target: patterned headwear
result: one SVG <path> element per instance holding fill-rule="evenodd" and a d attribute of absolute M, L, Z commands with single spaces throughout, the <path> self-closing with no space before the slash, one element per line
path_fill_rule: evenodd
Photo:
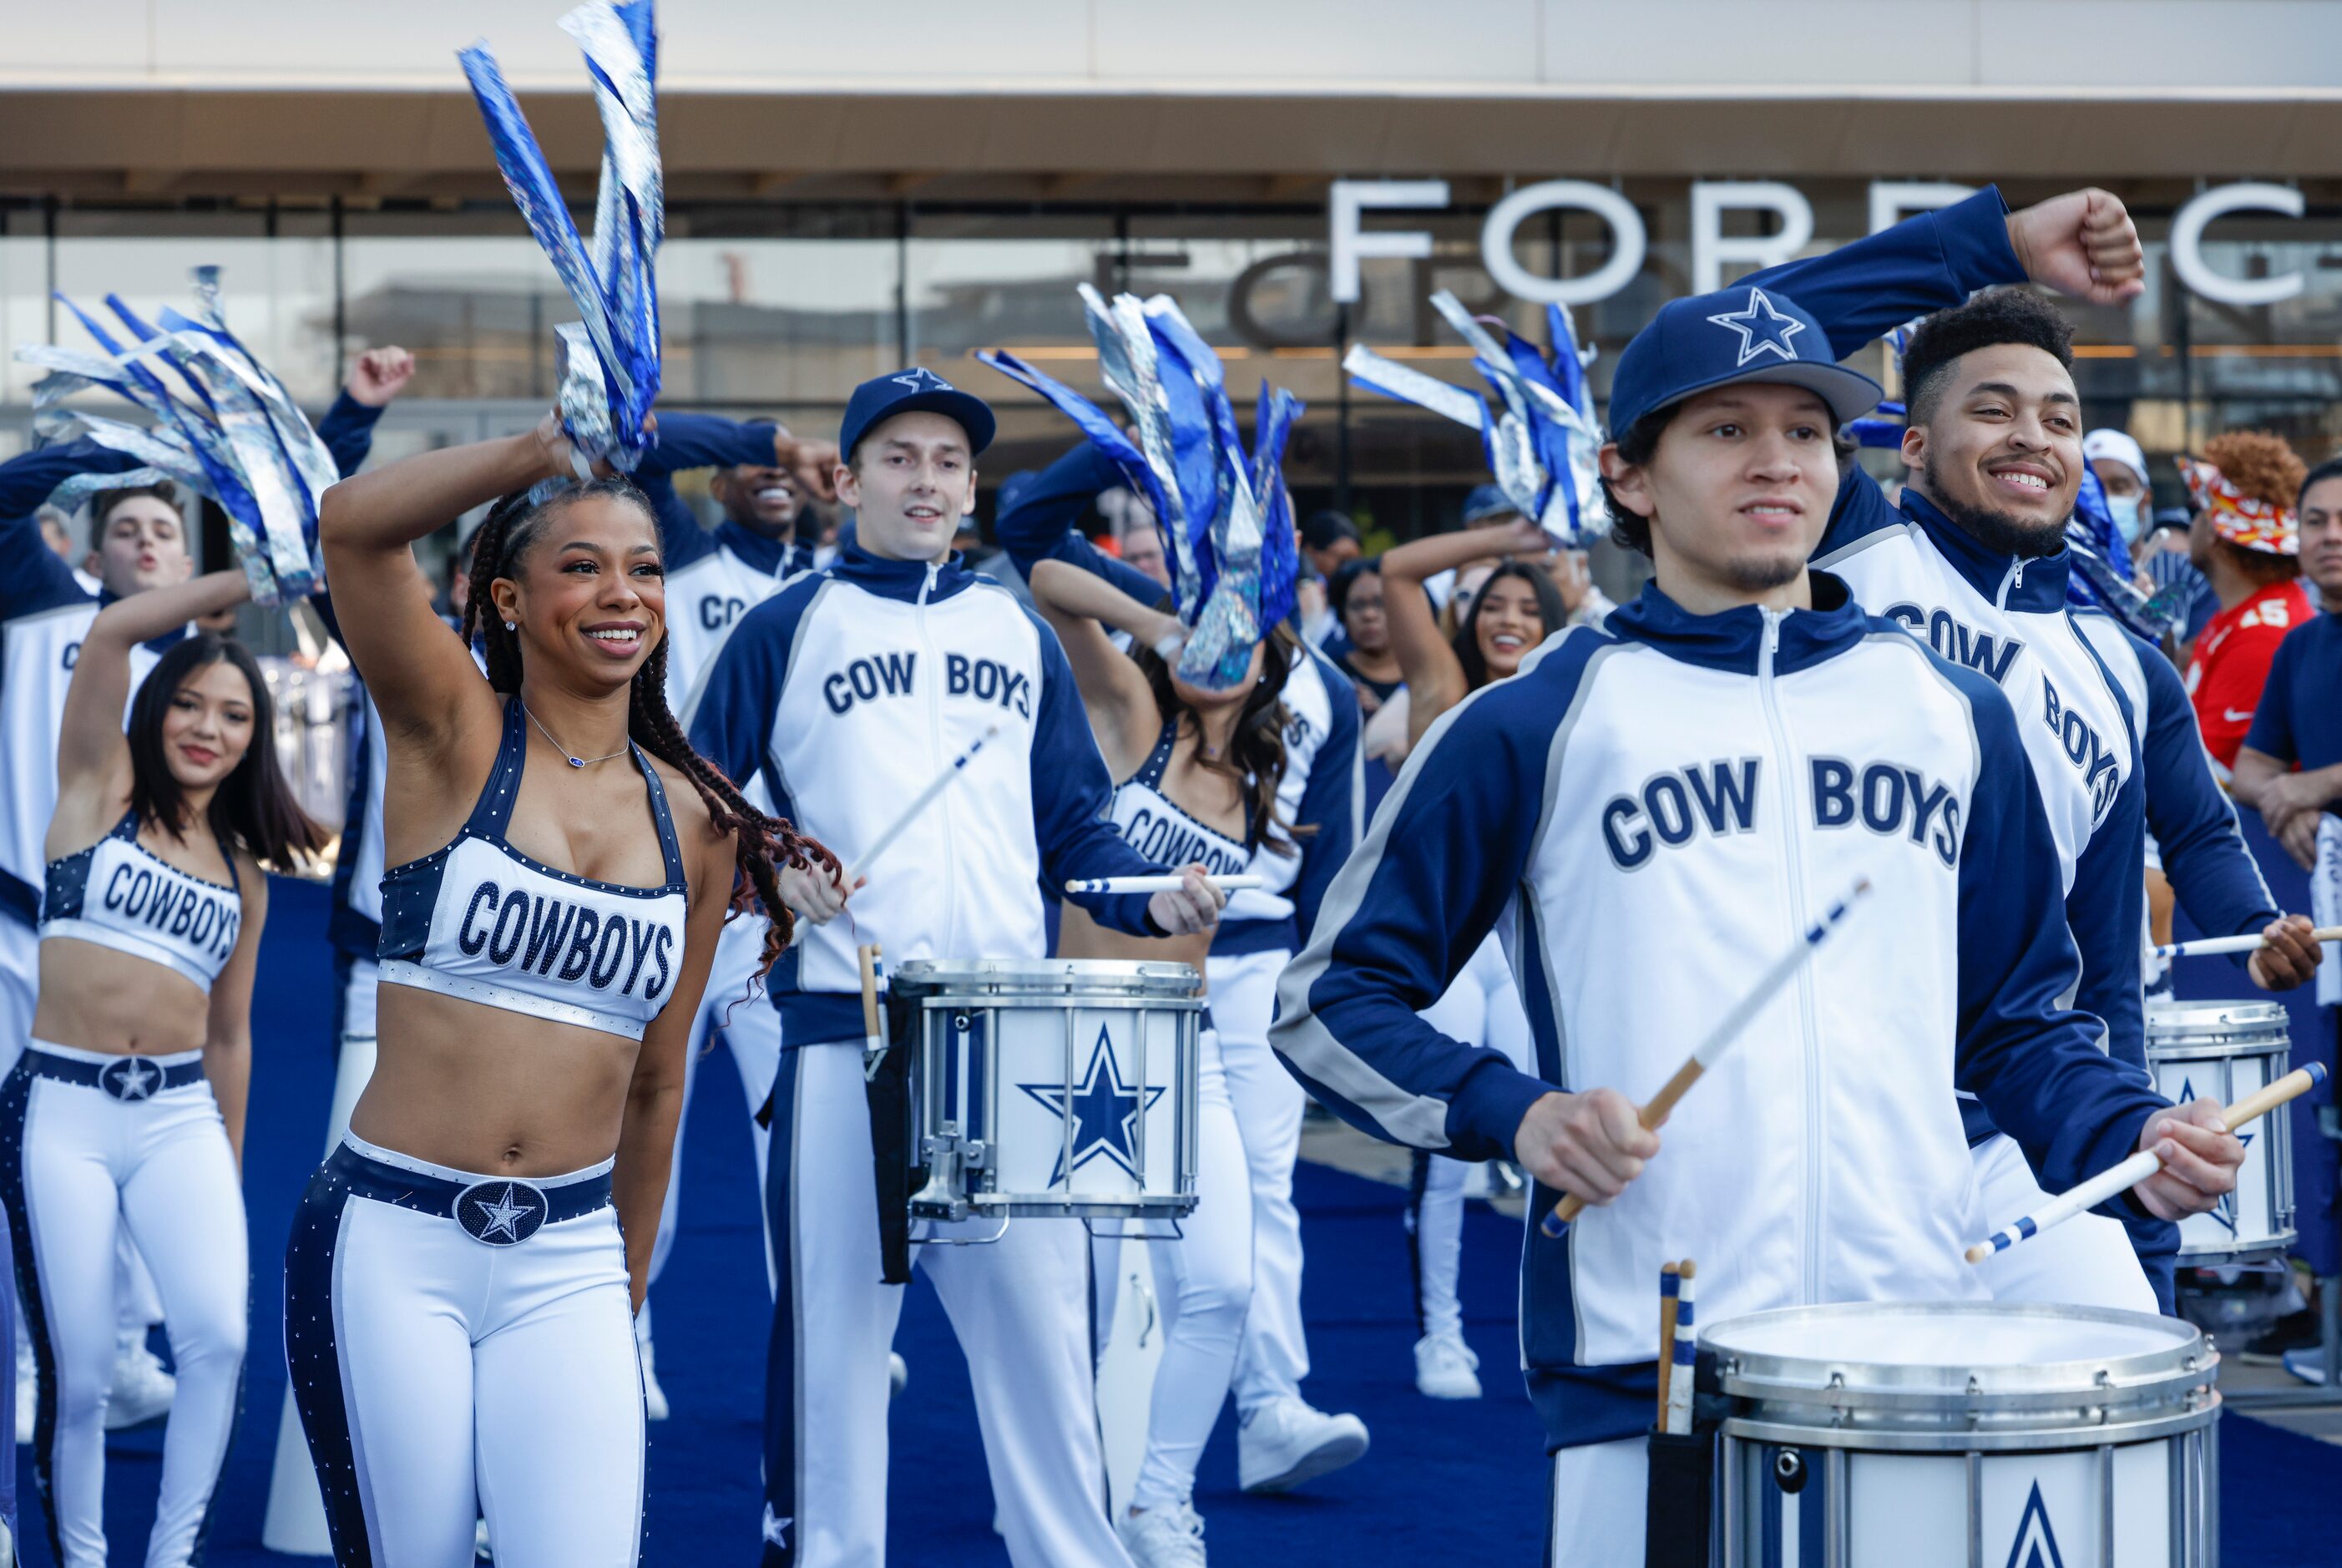
<path fill-rule="evenodd" d="M 656 100 L 656 40 L 652 0 L 591 0 L 563 17 L 560 24 L 584 51 L 605 134 L 594 234 L 590 244 L 580 237 L 537 142 L 485 42 L 459 52 L 509 192 L 584 318 L 555 327 L 565 360 L 557 404 L 564 428 L 581 455 L 631 471 L 655 438 L 644 426 L 661 384 L 659 323 L 654 262 L 664 234 L 663 181 L 657 143 Z"/>
<path fill-rule="evenodd" d="M 257 603 L 270 604 L 311 594 L 322 572 L 315 548 L 318 498 L 340 477 L 332 456 L 283 385 L 229 331 L 218 306 L 218 268 L 200 265 L 192 271 L 197 310 L 193 319 L 167 307 L 160 314 L 160 330 L 142 320 L 116 295 L 105 302 L 133 341 L 125 348 L 100 322 L 62 295 L 58 296 L 104 350 L 102 355 L 47 345 L 21 346 L 16 357 L 52 372 L 35 385 L 35 430 L 46 437 L 83 436 L 138 459 L 145 466 L 125 473 L 78 474 L 59 486 L 52 500 L 69 510 L 97 491 L 138 484 L 175 484 L 216 501 L 227 514 L 230 537 Z M 64 405 L 67 396 L 91 386 L 104 387 L 145 411 L 155 422 L 148 428 Z M 158 372 L 165 366 L 176 373 L 177 389 Z"/>
<path fill-rule="evenodd" d="M 1149 504 L 1165 537 L 1178 617 L 1190 632 L 1175 670 L 1179 679 L 1207 690 L 1226 691 L 1247 679 L 1253 650 L 1294 609 L 1299 557 L 1281 466 L 1287 436 L 1304 405 L 1288 393 L 1262 385 L 1252 453 L 1244 451 L 1220 362 L 1168 296 L 1116 295 L 1110 305 L 1086 284 L 1079 288 L 1105 383 L 1129 412 L 1136 441 L 1085 397 L 1004 351 L 984 350 L 976 357 L 1042 395 L 1071 418 Z"/>
<path fill-rule="evenodd" d="M 1343 366 L 1359 385 L 1398 400 L 1411 402 L 1479 431 L 1486 458 L 1498 485 L 1523 516 L 1535 519 L 1559 543 L 1576 546 L 1607 534 L 1609 524 L 1599 494 L 1598 454 L 1602 441 L 1585 374 L 1593 351 L 1579 349 L 1566 307 L 1548 306 L 1548 325 L 1555 353 L 1549 364 L 1535 345 L 1506 329 L 1502 345 L 1449 292 L 1441 291 L 1429 301 L 1476 352 L 1475 365 L 1499 399 L 1496 410 L 1479 394 L 1444 382 L 1353 345 Z"/>
<path fill-rule="evenodd" d="M 2208 514 L 2214 532 L 2220 539 L 2247 551 L 2296 557 L 2299 548 L 2297 517 L 2293 510 L 2246 494 L 2208 463 L 2182 456 L 2177 460 L 2198 512 Z"/>

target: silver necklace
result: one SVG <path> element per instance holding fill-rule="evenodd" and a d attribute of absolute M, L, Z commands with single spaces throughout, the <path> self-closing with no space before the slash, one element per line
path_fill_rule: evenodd
<path fill-rule="evenodd" d="M 627 749 L 594 758 L 582 758 L 575 754 L 565 745 L 522 704 L 522 711 L 545 737 L 565 758 L 569 765 L 575 768 L 582 768 L 591 764 L 613 759 L 627 754 Z"/>

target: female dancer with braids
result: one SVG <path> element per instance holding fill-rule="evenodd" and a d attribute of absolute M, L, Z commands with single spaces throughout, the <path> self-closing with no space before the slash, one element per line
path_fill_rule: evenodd
<path fill-rule="evenodd" d="M 38 954 L 40 990 L 30 1041 L 0 1090 L 0 1193 L 7 1206 L 28 1331 L 40 1369 L 33 1459 L 47 1504 L 51 1553 L 65 1568 L 98 1568 L 107 1560 L 103 1524 L 105 1413 L 115 1352 L 116 1227 L 125 1226 L 155 1278 L 177 1372 L 155 1517 L 144 1561 L 155 1568 L 177 1568 L 197 1558 L 235 1423 L 245 1344 L 248 1268 L 238 1165 L 251 1063 L 249 1005 L 268 892 L 260 862 L 288 870 L 323 838 L 295 804 L 274 756 L 268 690 L 247 651 L 206 633 L 174 643 L 131 700 L 134 649 L 249 595 L 244 574 L 230 570 L 117 600 L 96 615 L 80 646 L 58 739 L 58 801 L 49 829 Z"/>
<path fill-rule="evenodd" d="M 689 746 L 666 704 L 664 584 L 653 513 L 630 484 L 607 478 L 538 494 L 531 486 L 571 471 L 571 450 L 550 416 L 531 434 L 421 454 L 343 483 L 326 494 L 320 530 L 345 641 L 382 716 L 388 766 L 377 1068 L 352 1115 L 349 1134 L 312 1179 L 287 1253 L 287 1354 L 339 1561 L 394 1568 L 453 1568 L 472 1559 L 475 1510 L 484 1512 L 504 1568 L 633 1564 L 640 1531 L 645 1413 L 629 1311 L 639 1306 L 672 1153 L 690 1025 L 725 914 L 760 894 L 773 922 L 767 965 L 789 937 L 775 867 L 827 856 L 753 807 Z M 461 637 L 434 615 L 409 544 L 460 513 L 501 495 L 480 531 Z M 485 682 L 465 646 L 475 634 L 486 651 Z"/>

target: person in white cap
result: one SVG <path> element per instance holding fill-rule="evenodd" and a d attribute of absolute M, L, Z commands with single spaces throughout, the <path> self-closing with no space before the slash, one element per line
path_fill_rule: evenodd
<path fill-rule="evenodd" d="M 2152 514 L 2152 490 L 2145 454 L 2137 441 L 2123 430 L 2107 427 L 2088 431 L 2083 442 L 2083 455 L 2104 489 L 2109 513 L 2121 531 L 2126 545 L 2137 545 Z"/>

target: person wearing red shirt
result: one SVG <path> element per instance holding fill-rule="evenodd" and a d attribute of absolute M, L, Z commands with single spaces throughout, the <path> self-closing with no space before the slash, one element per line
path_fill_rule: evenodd
<path fill-rule="evenodd" d="M 2207 746 L 2225 783 L 2252 724 L 2277 647 L 2289 631 L 2310 621 L 2314 611 L 2298 584 L 2298 531 L 2292 503 L 2307 469 L 2284 440 L 2267 433 L 2231 432 L 2209 442 L 2204 461 L 2179 460 L 2198 509 L 2189 534 L 2190 559 L 2209 581 L 2221 606 L 2196 640 L 2185 682 Z"/>

